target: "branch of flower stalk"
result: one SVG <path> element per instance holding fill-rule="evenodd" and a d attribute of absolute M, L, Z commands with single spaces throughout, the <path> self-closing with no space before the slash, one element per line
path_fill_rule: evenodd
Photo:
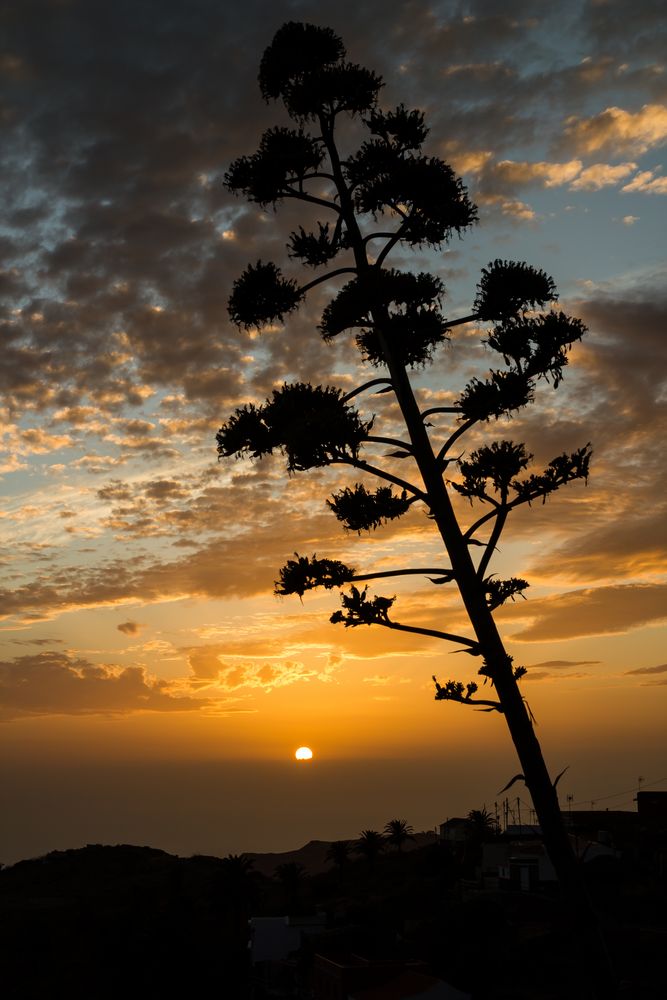
<path fill-rule="evenodd" d="M 312 172 L 314 173 L 305 174 L 301 177 L 290 177 L 286 179 L 286 183 L 290 185 L 297 183 L 302 184 L 304 181 L 320 179 L 324 179 L 329 181 L 335 183 L 333 175 L 323 172 Z M 300 194 L 304 194 L 308 192 L 301 191 Z"/>
<path fill-rule="evenodd" d="M 357 274 L 356 268 L 350 267 L 343 267 L 325 273 L 316 278 L 299 288 L 299 293 L 304 294 L 314 287 L 332 278 L 342 274 L 351 273 Z"/>
<path fill-rule="evenodd" d="M 460 407 L 434 407 L 426 410 L 421 413 L 422 418 L 424 419 L 429 416 L 440 413 L 460 413 L 462 412 Z"/>
<path fill-rule="evenodd" d="M 397 231 L 389 237 L 388 241 L 383 248 L 377 258 L 374 266 L 380 268 L 391 251 L 397 243 L 401 240 L 406 227 L 407 219 L 399 226 Z"/>
<path fill-rule="evenodd" d="M 371 241 L 375 239 L 393 239 L 397 236 L 396 232 L 375 232 L 367 235 L 363 237 L 362 242 L 364 245 Z"/>
<path fill-rule="evenodd" d="M 341 398 L 341 402 L 348 402 L 357 395 L 376 385 L 382 384 L 389 388 L 381 391 L 388 391 L 392 386 L 391 380 L 387 378 L 377 378 L 369 381 L 360 386 Z"/>
<path fill-rule="evenodd" d="M 476 531 L 488 521 L 495 517 L 498 517 L 501 512 L 506 511 L 505 517 L 512 510 L 523 504 L 532 502 L 540 497 L 546 498 L 547 495 L 541 491 L 537 491 L 525 497 L 519 497 L 505 505 L 497 504 L 496 509 L 488 512 L 467 529 L 464 534 L 464 539 L 469 540 Z M 489 501 L 493 502 L 492 498 L 488 497 Z"/>
<path fill-rule="evenodd" d="M 341 209 L 334 202 L 308 194 L 306 192 L 289 189 L 282 192 L 282 197 L 287 198 L 296 198 L 297 200 L 309 202 L 331 210 L 340 215 Z"/>
<path fill-rule="evenodd" d="M 444 467 L 447 463 L 445 460 L 445 456 L 456 440 L 469 430 L 476 422 L 478 422 L 476 418 L 470 418 L 463 423 L 449 438 L 442 447 L 438 453 L 436 461 Z"/>
<path fill-rule="evenodd" d="M 478 643 L 474 640 L 455 634 L 421 627 L 404 625 L 400 623 L 392 621 L 382 621 L 378 620 L 370 623 L 380 625 L 383 627 L 412 634 L 418 634 L 441 639 L 458 644 L 462 644 L 472 649 L 478 650 Z M 364 621 L 357 624 L 367 624 Z"/>
<path fill-rule="evenodd" d="M 449 329 L 453 327 L 467 323 L 472 322 L 479 319 L 479 314 L 471 314 L 466 316 L 445 322 L 444 327 L 445 329 Z"/>
<path fill-rule="evenodd" d="M 486 712 L 493 711 L 497 711 L 502 714 L 505 711 L 500 703 L 492 700 L 482 699 L 475 699 L 471 696 L 477 691 L 477 683 L 471 682 L 465 685 L 461 682 L 451 681 L 447 681 L 444 685 L 440 685 L 434 674 L 433 679 L 436 689 L 435 700 L 451 700 L 461 704 L 477 706 L 481 705 L 489 707 L 478 709 Z"/>
<path fill-rule="evenodd" d="M 363 582 L 383 578 L 395 577 L 407 575 L 427 575 L 433 574 L 442 578 L 442 581 L 433 581 L 436 582 L 444 582 L 447 578 L 449 582 L 453 581 L 452 569 L 434 568 L 409 568 L 407 569 L 393 570 L 353 576 L 350 582 Z"/>
<path fill-rule="evenodd" d="M 363 460 L 344 457 L 346 458 L 337 458 L 328 463 L 329 465 L 340 464 L 346 464 L 392 483 L 413 494 L 414 498 L 427 503 L 427 497 L 425 493 L 417 487 L 410 483 L 381 469 L 371 465 Z"/>
<path fill-rule="evenodd" d="M 386 444 L 400 448 L 410 454 L 412 453 L 412 447 L 410 444 L 394 438 L 370 435 L 363 440 L 373 443 Z"/>
<path fill-rule="evenodd" d="M 479 565 L 477 571 L 478 579 L 483 580 L 487 568 L 492 557 L 507 519 L 507 505 L 503 504 L 500 509 L 484 551 Z"/>

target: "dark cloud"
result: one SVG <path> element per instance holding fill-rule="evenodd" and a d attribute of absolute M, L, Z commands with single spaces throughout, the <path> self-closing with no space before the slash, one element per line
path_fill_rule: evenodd
<path fill-rule="evenodd" d="M 522 680 L 529 681 L 540 681 L 553 679 L 557 679 L 563 681 L 568 680 L 579 680 L 584 678 L 590 676 L 588 673 L 580 672 L 563 674 L 547 670 L 534 672 L 530 670 Z"/>
<path fill-rule="evenodd" d="M 575 537 L 540 559 L 540 572 L 555 575 L 565 574 L 569 579 L 592 580 L 608 578 L 638 577 L 647 574 L 662 574 L 667 554 L 667 513 L 658 500 L 658 510 L 646 515 L 643 510 L 621 510 L 608 516 L 608 523 L 599 528 L 592 526 L 586 534 L 577 533 Z"/>
<path fill-rule="evenodd" d="M 650 675 L 667 673 L 667 663 L 659 665 L 634 669 L 624 672 L 628 675 Z"/>
<path fill-rule="evenodd" d="M 597 660 L 571 661 L 569 660 L 549 660 L 533 664 L 529 668 L 531 671 L 535 669 L 567 669 L 578 666 L 599 664 L 601 662 Z"/>
<path fill-rule="evenodd" d="M 643 626 L 662 622 L 667 619 L 667 584 L 630 584 L 587 589 L 563 593 L 529 602 L 525 605 L 504 606 L 498 613 L 502 620 L 511 621 L 515 618 L 531 618 L 531 624 L 512 634 L 512 640 L 527 642 L 557 641 L 587 636 L 624 633 Z"/>
<path fill-rule="evenodd" d="M 554 678 L 559 678 L 564 680 L 579 679 L 590 675 L 584 672 L 571 672 L 573 668 L 581 666 L 596 665 L 601 662 L 597 660 L 572 661 L 559 659 L 544 661 L 528 666 L 528 671 L 523 680 L 534 681 L 539 681 Z M 568 671 L 566 674 L 561 671 Z"/>
<path fill-rule="evenodd" d="M 13 645 L 26 646 L 46 646 L 62 644 L 64 640 L 57 638 L 31 638 L 29 639 L 16 639 L 12 640 Z"/>
<path fill-rule="evenodd" d="M 287 231 L 304 217 L 297 205 L 281 211 L 283 231 L 266 226 L 266 214 L 227 195 L 221 184 L 222 172 L 237 154 L 250 151 L 276 111 L 261 102 L 255 81 L 257 59 L 274 31 L 286 17 L 329 23 L 346 38 L 352 57 L 376 66 L 387 77 L 386 100 L 413 99 L 430 114 L 434 146 L 443 140 L 502 153 L 502 144 L 533 142 L 538 120 L 536 102 L 549 96 L 564 109 L 576 94 L 583 107 L 585 92 L 610 84 L 586 64 L 567 68 L 578 75 L 569 91 L 563 89 L 563 55 L 548 44 L 555 12 L 531 10 L 524 2 L 431 7 L 414 1 L 389 12 L 379 2 L 283 5 L 253 0 L 241 8 L 205 0 L 185 5 L 175 0 L 148 0 L 138 6 L 127 1 L 108 6 L 76 0 L 63 4 L 34 0 L 11 7 L 6 16 L 4 146 L 5 203 L 14 206 L 4 247 L 8 287 L 3 384 L 11 397 L 41 409 L 53 404 L 56 387 L 72 389 L 71 417 L 88 401 L 104 412 L 115 412 L 142 399 L 141 386 L 182 386 L 189 400 L 208 406 L 241 396 L 246 343 L 228 323 L 225 305 L 231 281 L 248 259 L 274 251 L 282 257 Z M 252 377 L 257 390 L 300 369 L 308 378 L 331 370 L 332 355 L 312 334 L 317 315 L 305 315 L 290 327 L 290 337 L 271 339 L 265 366 Z M 559 6 L 558 23 L 599 38 L 622 38 L 592 15 L 578 24 L 577 4 Z M 113 336 L 122 330 L 126 352 L 113 347 Z M 652 10 L 646 9 L 641 24 L 649 24 Z"/>
<path fill-rule="evenodd" d="M 84 659 L 74 659 L 63 653 L 44 652 L 0 663 L 0 718 L 9 719 L 28 715 L 122 713 L 138 711 L 186 711 L 199 710 L 210 705 L 209 701 L 170 693 L 168 682 L 149 679 L 140 667 L 115 668 L 105 665 L 96 665 Z"/>
<path fill-rule="evenodd" d="M 126 635 L 133 636 L 138 635 L 142 627 L 140 623 L 129 619 L 128 621 L 121 623 L 116 626 L 118 631 L 119 631 Z"/>
<path fill-rule="evenodd" d="M 624 0 L 603 0 L 603 2 L 591 2 L 580 5 L 581 26 L 592 49 L 601 49 L 625 61 L 632 59 L 651 62 L 664 63 L 664 54 L 667 48 L 667 28 L 664 17 L 664 10 L 661 0 L 641 0 L 632 7 L 631 22 L 628 18 L 628 8 Z"/>

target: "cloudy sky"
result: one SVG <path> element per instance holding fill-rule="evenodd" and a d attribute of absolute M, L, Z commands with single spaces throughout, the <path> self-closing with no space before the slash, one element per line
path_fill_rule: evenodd
<path fill-rule="evenodd" d="M 333 487 L 350 482 L 323 472 L 286 478 L 280 461 L 217 463 L 214 433 L 234 408 L 296 378 L 351 388 L 362 375 L 350 344 L 324 345 L 315 329 L 326 298 L 314 296 L 286 326 L 258 335 L 236 330 L 225 313 L 231 284 L 250 259 L 285 261 L 285 238 L 304 218 L 293 205 L 276 214 L 247 205 L 224 191 L 222 176 L 234 157 L 254 151 L 261 130 L 282 120 L 280 109 L 263 103 L 256 84 L 257 63 L 277 28 L 289 18 L 331 26 L 347 44 L 349 56 L 383 74 L 382 104 L 421 107 L 431 128 L 426 149 L 453 164 L 479 207 L 480 223 L 461 241 L 403 264 L 436 270 L 447 286 L 447 316 L 469 313 L 480 269 L 496 257 L 530 261 L 555 277 L 562 306 L 589 325 L 557 393 L 547 386 L 511 429 L 487 427 L 488 436 L 524 439 L 538 464 L 592 441 L 592 479 L 515 516 L 493 569 L 530 580 L 529 601 L 508 606 L 498 616 L 511 653 L 530 670 L 523 686 L 553 770 L 569 765 L 565 792 L 578 802 L 630 807 L 639 774 L 658 789 L 667 772 L 665 626 L 665 206 L 667 202 L 667 88 L 665 20 L 658 0 L 564 2 L 347 2 L 168 0 L 9 0 L 0 11 L 0 98 L 2 217 L 0 221 L 1 427 L 0 733 L 5 824 L 2 861 L 92 841 L 136 841 L 184 853 L 287 849 L 312 837 L 347 837 L 399 815 L 421 828 L 492 801 L 517 768 L 502 719 L 434 702 L 430 676 L 472 678 L 470 664 L 428 638 L 332 627 L 335 594 L 281 600 L 272 595 L 278 569 L 294 551 L 341 557 L 360 569 L 439 564 L 431 522 L 418 512 L 371 537 L 346 536 L 323 502 Z M 479 330 L 470 324 L 414 379 L 423 400 L 443 401 L 488 364 Z M 408 624 L 466 629 L 454 596 L 417 578 L 397 587 L 396 617 Z M 393 430 L 391 407 L 377 396 L 362 405 Z M 299 743 L 312 745 L 317 758 L 307 771 L 290 760 Z"/>

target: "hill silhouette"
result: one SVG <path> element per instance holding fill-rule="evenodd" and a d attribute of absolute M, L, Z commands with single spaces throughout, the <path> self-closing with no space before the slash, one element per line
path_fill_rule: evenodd
<path fill-rule="evenodd" d="M 301 864 L 308 875 L 317 875 L 331 870 L 331 862 L 326 860 L 327 851 L 332 846 L 333 841 L 311 840 L 300 848 L 291 851 L 271 853 L 245 852 L 245 856 L 253 861 L 254 870 L 266 876 L 272 876 L 275 870 L 279 865 L 289 863 Z M 428 831 L 414 834 L 414 839 L 406 842 L 403 851 L 411 851 L 435 843 L 437 839 L 436 833 Z M 350 838 L 350 843 L 353 844 L 355 838 Z"/>

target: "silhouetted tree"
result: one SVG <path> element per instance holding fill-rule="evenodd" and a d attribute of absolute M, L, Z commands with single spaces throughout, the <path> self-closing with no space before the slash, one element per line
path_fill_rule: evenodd
<path fill-rule="evenodd" d="M 232 914 L 237 922 L 243 923 L 249 913 L 250 907 L 256 902 L 258 894 L 257 876 L 252 859 L 244 855 L 230 854 L 221 859 L 218 881 L 218 885 L 220 892 L 220 902 L 227 911 Z"/>
<path fill-rule="evenodd" d="M 495 816 L 484 807 L 479 810 L 471 810 L 467 816 L 467 827 L 469 835 L 481 843 L 496 838 L 499 834 L 499 827 Z"/>
<path fill-rule="evenodd" d="M 355 851 L 365 857 L 368 863 L 370 869 L 372 869 L 378 856 L 384 849 L 386 842 L 382 834 L 377 831 L 368 828 L 361 833 L 355 845 Z"/>
<path fill-rule="evenodd" d="M 339 880 L 342 878 L 343 870 L 349 860 L 352 850 L 352 844 L 346 840 L 339 840 L 330 844 L 325 855 L 325 861 L 333 863 L 337 867 Z"/>
<path fill-rule="evenodd" d="M 404 844 L 410 839 L 414 840 L 414 828 L 404 820 L 400 819 L 389 820 L 385 826 L 384 831 L 387 843 L 396 847 L 399 852 L 401 852 Z"/>
<path fill-rule="evenodd" d="M 281 883 L 286 893 L 288 907 L 293 910 L 297 908 L 299 904 L 301 891 L 307 879 L 307 872 L 303 865 L 295 862 L 287 862 L 276 867 L 274 875 Z"/>
<path fill-rule="evenodd" d="M 229 955 L 229 970 L 230 984 L 243 979 L 247 973 L 248 953 L 248 920 L 251 914 L 251 908 L 258 900 L 258 874 L 254 870 L 253 860 L 243 855 L 229 854 L 221 860 L 217 881 L 217 896 L 222 918 L 223 932 Z"/>
<path fill-rule="evenodd" d="M 448 556 L 443 566 L 361 573 L 337 560 L 297 555 L 282 568 L 275 592 L 302 596 L 311 587 L 350 587 L 331 620 L 352 628 L 368 625 L 437 637 L 457 644 L 479 663 L 478 674 L 493 693 L 480 699 L 475 680 L 436 682 L 436 698 L 505 715 L 555 870 L 577 914 L 591 914 L 581 876 L 562 821 L 558 800 L 518 682 L 525 671 L 508 656 L 493 618 L 496 608 L 523 595 L 529 583 L 520 578 L 498 579 L 489 567 L 509 517 L 520 506 L 542 500 L 569 482 L 587 479 L 591 452 L 588 443 L 534 471 L 526 446 L 506 439 L 488 441 L 462 457 L 464 434 L 481 431 L 531 404 L 539 382 L 559 386 L 571 347 L 585 332 L 584 324 L 554 307 L 557 297 L 553 278 L 527 263 L 496 259 L 483 269 L 471 313 L 452 319 L 442 313 L 445 285 L 437 275 L 389 266 L 390 252 L 438 248 L 476 223 L 477 211 L 450 165 L 422 151 L 428 132 L 422 112 L 401 106 L 384 111 L 377 104 L 383 80 L 366 68 L 348 62 L 342 41 L 329 29 L 289 21 L 277 33 L 261 60 L 258 84 L 266 101 L 281 99 L 295 127 L 272 127 L 262 135 L 257 152 L 233 161 L 225 177 L 226 187 L 262 207 L 293 199 L 327 216 L 312 229 L 292 231 L 286 251 L 293 260 L 321 273 L 302 284 L 283 275 L 275 263 L 257 260 L 235 281 L 229 301 L 230 318 L 240 327 L 257 328 L 285 321 L 313 287 L 345 275 L 345 282 L 323 311 L 319 331 L 326 342 L 351 331 L 363 359 L 381 373 L 352 391 L 298 382 L 277 387 L 264 403 L 240 406 L 216 435 L 220 457 L 284 455 L 289 472 L 344 464 L 382 482 L 375 490 L 364 483 L 344 487 L 327 502 L 338 520 L 350 531 L 368 531 L 405 514 L 415 503 L 427 512 Z M 474 322 L 497 361 L 485 377 L 472 377 L 449 406 L 419 406 L 407 370 L 428 364 L 457 325 Z M 474 635 L 402 624 L 394 616 L 395 597 L 375 596 L 356 583 L 413 573 L 426 575 L 435 584 L 457 587 Z M 364 420 L 351 401 L 370 390 L 393 394 L 407 439 L 375 434 L 374 418 Z M 486 509 L 461 523 L 451 499 L 457 494 Z M 345 119 L 345 143 L 355 121 L 363 137 L 355 151 L 342 150 L 340 119 Z M 379 462 L 366 455 L 380 445 L 393 449 Z"/>
<path fill-rule="evenodd" d="M 483 844 L 496 838 L 499 833 L 498 825 L 494 816 L 483 807 L 482 809 L 472 810 L 467 814 L 464 865 L 467 874 L 474 875 L 476 867 L 481 865 L 483 856 Z"/>

